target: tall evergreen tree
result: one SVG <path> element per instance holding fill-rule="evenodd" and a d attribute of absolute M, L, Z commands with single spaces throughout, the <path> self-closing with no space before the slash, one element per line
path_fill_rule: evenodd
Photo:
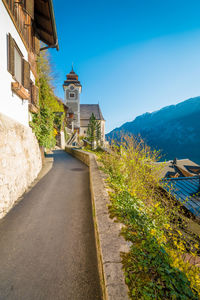
<path fill-rule="evenodd" d="M 101 140 L 101 125 L 100 121 L 97 120 L 96 131 L 96 138 L 98 144 Z"/>
<path fill-rule="evenodd" d="M 88 126 L 87 135 L 89 141 L 92 142 L 96 141 L 98 143 L 101 139 L 101 126 L 100 121 L 96 120 L 96 118 L 94 114 L 92 112 L 92 114 L 90 118 Z"/>
<path fill-rule="evenodd" d="M 87 136 L 90 142 L 94 142 L 96 139 L 96 129 L 97 121 L 95 116 L 92 112 L 92 114 L 89 121 L 87 133 Z"/>

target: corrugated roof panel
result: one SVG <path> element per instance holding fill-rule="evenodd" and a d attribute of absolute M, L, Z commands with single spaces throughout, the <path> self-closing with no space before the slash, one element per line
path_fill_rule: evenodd
<path fill-rule="evenodd" d="M 176 161 L 174 164 L 172 160 L 164 162 L 162 162 L 163 166 L 163 168 L 160 173 L 160 177 L 162 178 L 167 177 L 167 178 L 174 177 L 177 173 L 181 174 L 178 176 L 186 176 L 186 177 L 191 175 L 192 176 L 198 175 L 200 172 L 200 166 L 198 165 L 194 162 L 188 159 L 176 159 Z M 189 175 L 185 175 L 187 172 L 188 174 Z M 182 173 L 186 173 L 184 174 Z"/>
<path fill-rule="evenodd" d="M 168 185 L 163 186 L 165 190 L 166 190 L 179 201 L 189 210 L 196 216 L 200 217 L 200 191 L 199 176 L 196 176 L 192 177 L 186 177 L 172 178 L 163 180 L 163 182 L 168 183 L 170 184 Z"/>

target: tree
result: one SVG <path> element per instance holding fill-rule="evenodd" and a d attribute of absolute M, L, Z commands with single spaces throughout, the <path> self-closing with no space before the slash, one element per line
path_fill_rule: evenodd
<path fill-rule="evenodd" d="M 96 130 L 96 136 L 97 142 L 98 144 L 100 140 L 101 142 L 101 122 L 99 121 L 97 121 Z"/>
<path fill-rule="evenodd" d="M 92 114 L 89 121 L 88 127 L 87 134 L 89 141 L 94 142 L 96 139 L 96 127 L 97 123 L 96 118 L 93 113 Z"/>
<path fill-rule="evenodd" d="M 87 135 L 89 141 L 92 142 L 96 141 L 98 143 L 101 139 L 101 126 L 100 121 L 96 120 L 96 118 L 94 114 L 92 112 L 92 114 L 90 118 L 88 126 Z"/>

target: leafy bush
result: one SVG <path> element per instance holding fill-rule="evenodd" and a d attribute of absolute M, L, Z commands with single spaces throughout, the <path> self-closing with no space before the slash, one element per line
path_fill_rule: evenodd
<path fill-rule="evenodd" d="M 123 235 L 132 245 L 129 253 L 122 255 L 126 282 L 129 287 L 130 295 L 131 299 L 199 299 L 200 293 L 200 282 L 199 267 L 196 265 L 194 260 L 192 265 L 187 257 L 194 259 L 198 257 L 199 249 L 199 237 L 191 233 L 187 223 L 182 213 L 181 208 L 170 196 L 166 195 L 160 187 L 159 173 L 161 167 L 155 163 L 159 157 L 159 153 L 153 151 L 141 141 L 140 142 L 132 137 L 126 136 L 123 140 L 121 144 L 117 146 L 113 145 L 111 154 L 106 153 L 98 155 L 103 165 L 103 169 L 108 175 L 107 181 L 109 186 L 113 190 L 110 193 L 111 205 L 109 206 L 111 217 L 115 217 L 126 226 L 122 230 Z"/>
<path fill-rule="evenodd" d="M 49 149 L 53 148 L 56 144 L 56 141 L 54 131 L 54 116 L 53 112 L 49 111 L 51 110 L 47 108 L 41 108 L 38 114 L 33 114 L 32 116 L 32 120 L 31 125 L 40 145 L 40 146 L 44 146 L 45 148 Z"/>
<path fill-rule="evenodd" d="M 48 55 L 44 52 L 38 58 L 37 65 L 38 73 L 38 77 L 37 84 L 39 88 L 39 113 L 36 114 L 32 114 L 32 120 L 30 124 L 34 131 L 40 145 L 45 147 L 49 149 L 54 147 L 56 145 L 56 141 L 55 137 L 57 132 L 63 129 L 63 124 L 65 116 L 64 111 L 63 105 L 58 102 L 54 94 L 52 84 L 52 73 Z"/>

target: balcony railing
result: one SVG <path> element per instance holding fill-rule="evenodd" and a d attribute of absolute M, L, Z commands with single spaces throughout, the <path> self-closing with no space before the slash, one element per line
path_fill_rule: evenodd
<path fill-rule="evenodd" d="M 31 18 L 27 13 L 24 8 L 23 1 L 13 0 L 6 0 L 4 1 L 7 5 L 7 9 L 8 7 L 9 11 L 14 19 L 15 24 L 17 28 L 17 29 L 22 36 L 26 43 L 28 48 L 31 48 L 32 46 L 32 37 L 31 33 L 32 29 L 31 22 Z"/>

